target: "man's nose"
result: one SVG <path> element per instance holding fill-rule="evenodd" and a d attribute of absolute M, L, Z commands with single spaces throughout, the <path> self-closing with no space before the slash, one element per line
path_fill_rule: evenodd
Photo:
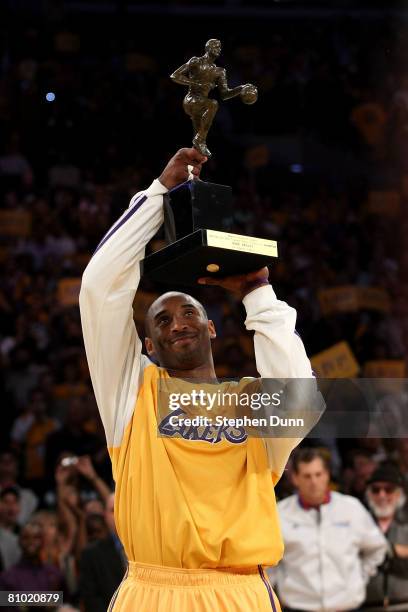
<path fill-rule="evenodd" d="M 175 315 L 172 320 L 171 325 L 171 331 L 179 331 L 186 328 L 187 326 L 186 322 L 185 321 L 182 317 Z"/>

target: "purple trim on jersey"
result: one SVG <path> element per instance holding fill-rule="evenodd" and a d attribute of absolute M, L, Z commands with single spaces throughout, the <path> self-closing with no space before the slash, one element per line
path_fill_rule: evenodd
<path fill-rule="evenodd" d="M 105 243 L 124 223 L 140 208 L 142 204 L 146 201 L 147 197 L 146 195 L 142 195 L 139 200 L 135 203 L 129 211 L 113 229 L 108 232 L 100 242 L 94 252 L 94 255 Z"/>
<path fill-rule="evenodd" d="M 277 612 L 274 600 L 274 598 L 271 586 L 268 580 L 265 576 L 263 569 L 261 565 L 258 565 L 258 570 L 262 580 L 267 588 L 271 604 L 273 612 Z"/>

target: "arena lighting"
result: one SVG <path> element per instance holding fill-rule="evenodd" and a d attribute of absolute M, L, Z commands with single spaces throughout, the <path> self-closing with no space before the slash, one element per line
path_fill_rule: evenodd
<path fill-rule="evenodd" d="M 54 92 L 48 92 L 45 97 L 47 102 L 54 102 L 56 97 Z"/>
<path fill-rule="evenodd" d="M 291 164 L 290 166 L 290 170 L 292 173 L 296 173 L 296 174 L 304 172 L 303 171 L 303 165 L 301 164 Z"/>

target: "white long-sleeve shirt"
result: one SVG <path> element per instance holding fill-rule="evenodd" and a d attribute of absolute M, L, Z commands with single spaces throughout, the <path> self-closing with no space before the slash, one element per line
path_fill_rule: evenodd
<path fill-rule="evenodd" d="M 320 509 L 304 509 L 299 502 L 298 496 L 294 495 L 278 503 L 278 507 L 285 550 L 283 558 L 273 573 L 273 577 L 276 581 L 281 602 L 290 608 L 316 612 L 330 612 L 357 608 L 365 600 L 366 584 L 370 576 L 375 574 L 378 566 L 382 563 L 387 549 L 386 540 L 369 513 L 358 499 L 332 491 L 329 502 L 320 506 Z"/>
<path fill-rule="evenodd" d="M 105 235 L 98 246 L 83 275 L 80 296 L 80 308 L 85 348 L 94 391 L 107 438 L 108 447 L 120 446 L 125 428 L 131 418 L 144 370 L 151 362 L 141 351 L 142 347 L 134 325 L 132 305 L 140 279 L 139 261 L 144 257 L 145 247 L 163 223 L 163 195 L 168 191 L 156 178 L 147 190 L 138 193 L 132 198 L 129 207 Z M 284 302 L 278 300 L 270 284 L 254 290 L 243 299 L 247 314 L 245 325 L 248 330 L 253 330 L 257 370 L 261 377 L 282 379 L 291 378 L 309 378 L 313 376 L 310 363 L 300 337 L 295 333 L 296 311 Z M 300 438 L 265 438 L 270 467 L 276 480 L 281 476 L 291 450 L 299 443 Z"/>

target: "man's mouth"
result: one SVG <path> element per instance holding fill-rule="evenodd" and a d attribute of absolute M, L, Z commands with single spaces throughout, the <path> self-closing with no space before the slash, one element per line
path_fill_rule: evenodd
<path fill-rule="evenodd" d="M 196 338 L 198 336 L 195 334 L 183 334 L 174 338 L 170 341 L 173 346 L 176 345 L 181 345 L 190 341 Z"/>

